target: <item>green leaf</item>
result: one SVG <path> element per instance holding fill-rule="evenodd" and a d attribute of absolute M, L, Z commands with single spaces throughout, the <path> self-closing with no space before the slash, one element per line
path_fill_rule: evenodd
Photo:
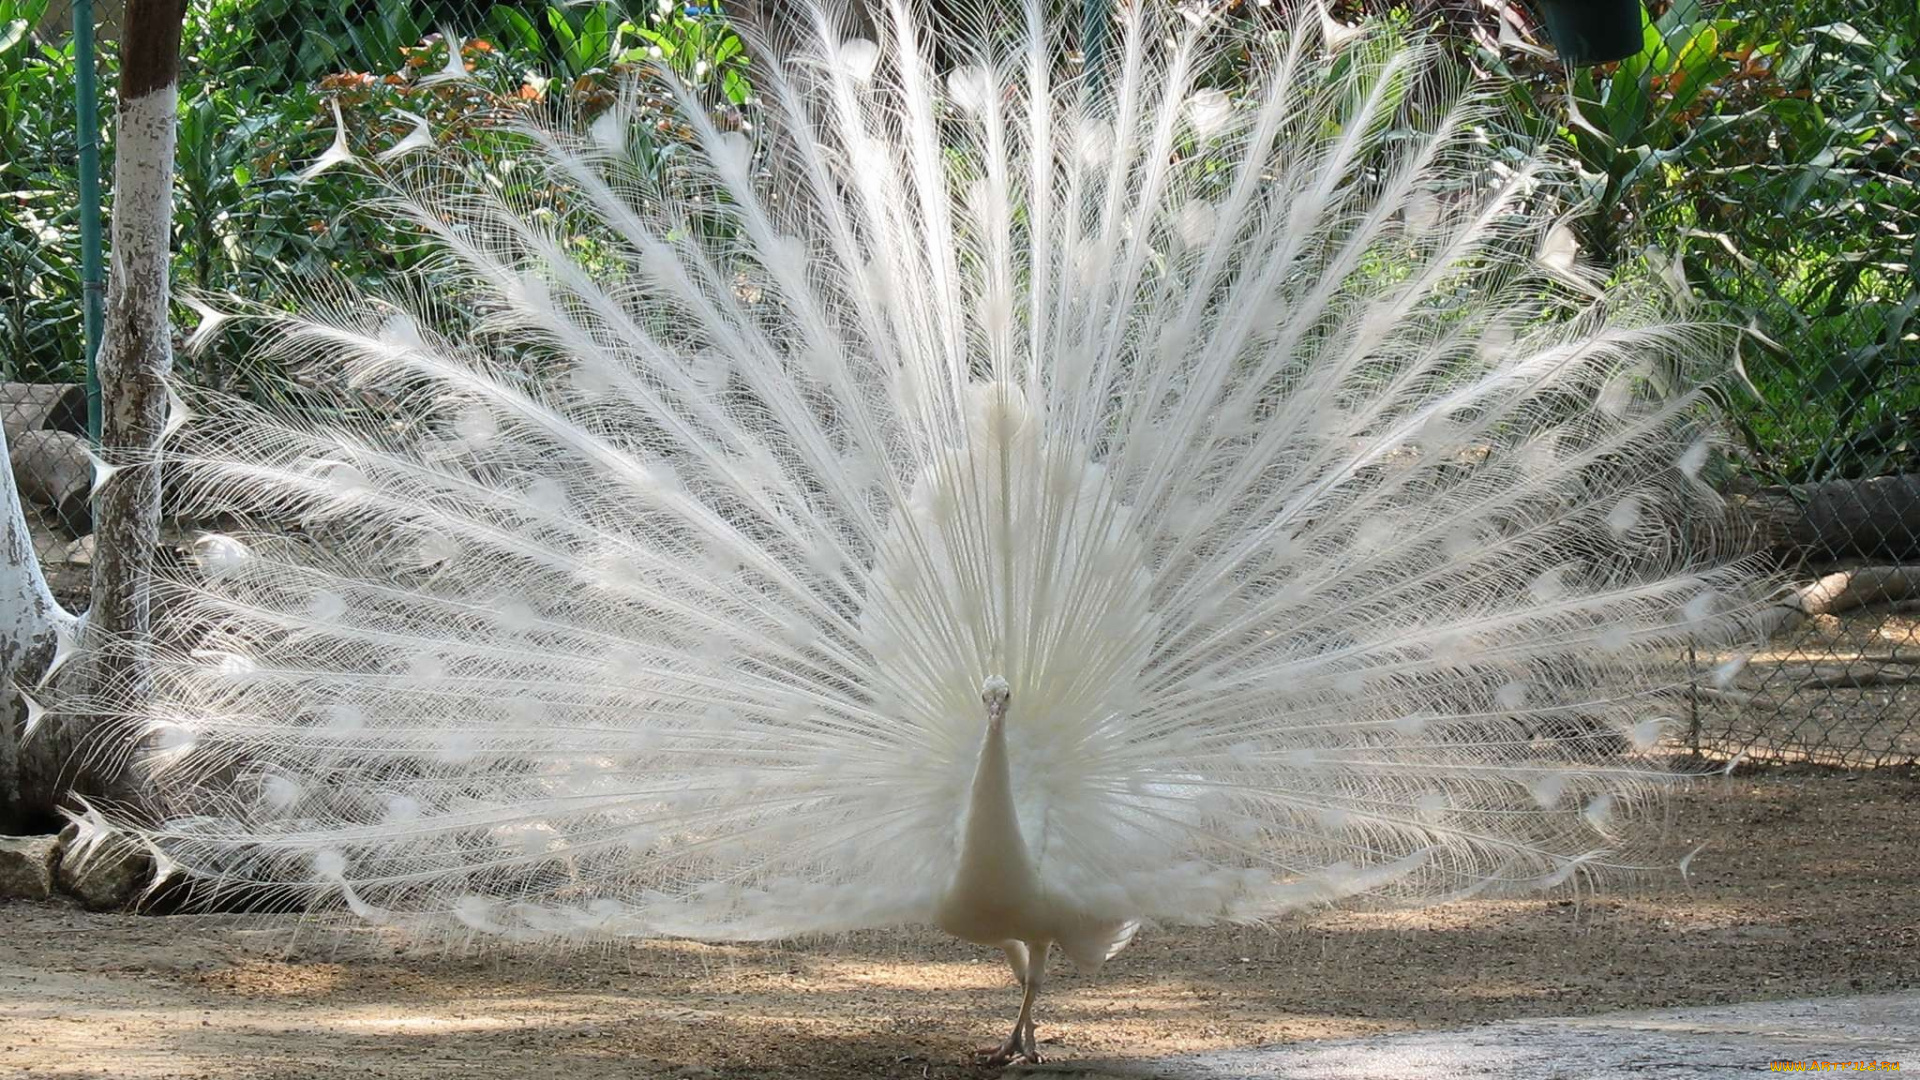
<path fill-rule="evenodd" d="M 663 59 L 672 60 L 678 50 L 678 45 L 670 38 L 658 31 L 648 28 L 637 28 L 640 37 L 659 49 Z"/>
<path fill-rule="evenodd" d="M 1802 160 L 1826 144 L 1828 120 L 1818 103 L 1810 99 L 1782 97 L 1770 101 L 1766 107 L 1785 129 L 1793 143 L 1787 150 L 1796 160 Z"/>
<path fill-rule="evenodd" d="M 542 51 L 542 40 L 538 29 L 524 13 L 516 8 L 505 4 L 498 4 L 491 10 L 489 20 L 501 40 L 499 44 L 508 49 L 524 51 L 532 55 L 539 55 Z"/>
<path fill-rule="evenodd" d="M 1669 112 L 1685 111 L 1705 88 L 1731 70 L 1731 66 L 1720 57 L 1721 29 L 1710 23 L 1699 23 L 1681 45 L 1672 69 L 1679 77 L 1668 87 L 1673 97 L 1668 107 Z"/>
<path fill-rule="evenodd" d="M 1698 21 L 1702 16 L 1699 0 L 1675 0 L 1657 22 L 1656 27 L 1663 36 L 1688 23 Z"/>
<path fill-rule="evenodd" d="M 1645 21 L 1643 27 L 1643 48 L 1640 53 L 1620 61 L 1614 73 L 1607 81 L 1601 115 L 1601 124 L 1616 144 L 1625 144 L 1637 140 L 1646 122 L 1651 80 L 1656 61 L 1666 50 L 1665 41 L 1651 21 Z"/>
<path fill-rule="evenodd" d="M 589 9 L 583 19 L 577 47 L 582 70 L 599 66 L 608 59 L 611 49 L 611 37 L 605 8 L 597 6 Z"/>
<path fill-rule="evenodd" d="M 547 9 L 548 24 L 556 39 L 564 50 L 571 46 L 577 38 L 577 34 L 564 8 L 556 4 Z"/>
<path fill-rule="evenodd" d="M 338 56 L 338 49 L 334 42 L 324 34 L 310 28 L 302 37 L 298 53 L 298 62 L 303 79 L 310 80 L 317 78 L 333 65 Z"/>
<path fill-rule="evenodd" d="M 1794 44 L 1778 62 L 1775 69 L 1776 76 L 1783 86 L 1792 86 L 1797 84 L 1807 72 L 1809 64 L 1817 52 L 1815 44 L 1811 42 Z"/>
<path fill-rule="evenodd" d="M 1831 23 L 1808 28 L 1807 33 L 1827 36 L 1842 44 L 1871 50 L 1874 46 L 1871 40 L 1848 22 L 1838 21 Z"/>
<path fill-rule="evenodd" d="M 1622 173 L 1619 187 L 1624 190 L 1637 182 L 1654 168 L 1683 160 L 1689 153 L 1724 136 L 1761 110 L 1731 116 L 1719 115 L 1706 117 L 1679 143 L 1670 148 L 1654 151 L 1642 145 L 1623 152 L 1619 157 L 1632 160 Z"/>

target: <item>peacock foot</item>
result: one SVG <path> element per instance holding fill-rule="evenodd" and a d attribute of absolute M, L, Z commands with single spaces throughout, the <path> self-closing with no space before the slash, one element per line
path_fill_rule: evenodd
<path fill-rule="evenodd" d="M 1041 1064 L 1045 1061 L 1044 1057 L 1034 1050 L 1023 1048 L 1014 1040 L 1009 1040 L 1005 1045 L 983 1048 L 975 1053 L 975 1065 L 991 1068 L 1000 1068 L 1014 1064 Z"/>
<path fill-rule="evenodd" d="M 1033 1029 L 1029 1026 L 1017 1027 L 1004 1044 L 996 1047 L 986 1047 L 976 1052 L 975 1061 L 977 1065 L 993 1068 L 1000 1068 L 1012 1064 L 1042 1064 L 1045 1059 L 1038 1051 Z"/>

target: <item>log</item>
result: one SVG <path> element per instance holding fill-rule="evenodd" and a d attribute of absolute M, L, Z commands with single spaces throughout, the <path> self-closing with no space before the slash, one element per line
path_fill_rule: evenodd
<path fill-rule="evenodd" d="M 1920 566 L 1870 566 L 1828 574 L 1796 591 L 1786 603 L 1800 615 L 1808 616 L 1837 613 L 1875 604 L 1900 602 L 1920 594 Z"/>
<path fill-rule="evenodd" d="M 1920 474 L 1901 474 L 1862 480 L 1839 480 L 1804 485 L 1771 487 L 1731 500 L 1736 512 L 1756 527 L 1762 546 L 1787 555 L 1818 559 L 1861 557 L 1920 560 Z"/>
<path fill-rule="evenodd" d="M 91 490 L 95 472 L 85 439 L 63 431 L 29 430 L 10 437 L 9 463 L 23 499 L 49 508 L 61 525 L 77 536 L 91 532 Z"/>
<path fill-rule="evenodd" d="M 1846 671 L 1834 673 L 1817 673 L 1798 684 L 1801 689 L 1861 689 L 1873 687 L 1900 686 L 1914 685 L 1920 681 L 1908 673 L 1882 670 L 1866 671 Z"/>

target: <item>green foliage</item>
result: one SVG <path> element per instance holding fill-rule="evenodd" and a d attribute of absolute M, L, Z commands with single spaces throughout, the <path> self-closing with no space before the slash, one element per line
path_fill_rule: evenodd
<path fill-rule="evenodd" d="M 43 16 L 47 0 L 0 0 L 0 378 L 40 381 L 75 380 L 83 363 L 81 324 L 76 162 L 72 94 L 74 66 L 71 42 L 60 47 L 38 40 L 32 29 Z"/>
<path fill-rule="evenodd" d="M 622 63 L 633 64 L 655 58 L 669 65 L 681 78 L 700 88 L 717 87 L 724 99 L 734 107 L 744 106 L 752 95 L 747 72 L 747 55 L 744 43 L 725 21 L 712 15 L 710 6 L 705 16 L 679 15 L 660 18 L 650 24 L 630 20 L 621 24 L 622 34 L 647 44 L 617 51 Z"/>
<path fill-rule="evenodd" d="M 745 45 L 714 6 L 561 2 L 550 0 L 544 7 L 524 3 L 495 5 L 487 18 L 487 28 L 502 49 L 533 64 L 531 74 L 569 84 L 604 82 L 611 71 L 648 63 L 663 63 L 698 91 L 718 94 L 733 107 L 743 106 L 750 96 Z"/>
<path fill-rule="evenodd" d="M 1524 17 L 1474 0 L 1354 0 L 1329 7 L 1342 20 L 1365 16 L 1394 35 L 1437 26 L 1470 64 L 1503 78 L 1520 112 L 1516 147 L 1554 129 L 1563 134 L 1594 210 L 1584 224 L 1583 245 L 1622 280 L 1684 277 L 1704 316 L 1751 329 L 1742 354 L 1758 398 L 1736 398 L 1735 417 L 1748 441 L 1750 465 L 1769 477 L 1798 480 L 1920 469 L 1920 269 L 1920 138 L 1920 4 L 1861 5 L 1844 0 L 1651 0 L 1640 56 L 1569 76 L 1532 37 Z M 292 281 L 327 277 L 364 287 L 420 268 L 411 238 L 385 215 L 362 212 L 379 187 L 361 165 L 301 176 L 333 140 L 337 105 L 353 151 L 367 163 L 411 130 L 401 111 L 427 117 L 435 137 L 508 186 L 512 147 L 479 118 L 510 109 L 562 109 L 589 120 L 616 101 L 625 78 L 639 65 L 662 64 L 716 111 L 737 118 L 751 106 L 750 68 L 742 41 L 714 7 L 632 0 L 190 0 L 181 102 L 176 279 L 184 288 L 274 303 Z M 71 53 L 32 34 L 47 0 L 0 0 L 0 373 L 10 378 L 76 378 L 81 359 Z M 646 174 L 670 185 L 679 130 L 656 86 L 640 96 L 627 147 Z M 212 385 L 278 393 L 283 374 L 235 367 L 248 352 L 238 340 L 182 363 L 188 377 Z M 469 80 L 432 80 L 449 63 L 442 30 L 457 34 Z M 1210 80 L 1236 100 L 1244 74 L 1225 70 Z M 104 55 L 102 87 L 110 92 L 112 56 Z"/>
<path fill-rule="evenodd" d="M 473 25 L 444 24 L 460 41 L 465 80 L 440 79 L 449 64 L 447 38 L 424 32 L 430 8 L 397 0 L 362 3 L 363 22 L 317 19 L 293 30 L 282 25 L 293 6 L 212 0 L 195 7 L 187 36 L 188 70 L 201 76 L 183 88 L 178 169 L 177 280 L 190 289 L 272 303 L 295 283 L 327 279 L 353 287 L 370 287 L 404 272 L 421 273 L 414 239 L 392 215 L 365 212 L 381 189 L 371 173 L 386 169 L 378 157 L 413 129 L 403 113 L 424 117 L 439 144 L 459 146 L 473 168 L 497 170 L 494 187 L 508 189 L 512 141 L 486 120 L 517 109 L 559 109 L 588 120 L 615 102 L 619 85 L 639 63 L 665 63 L 720 107 L 737 108 L 747 99 L 744 45 L 717 15 L 649 5 L 629 12 L 617 5 L 552 2 L 495 6 L 482 20 L 469 8 L 457 13 Z M 182 364 L 205 385 L 276 395 L 289 389 L 284 372 L 233 368 L 255 354 L 242 340 L 227 340 Z M 655 130 L 665 115 L 655 108 L 629 138 L 630 153 L 662 161 L 677 132 Z M 302 175 L 334 139 L 336 107 L 358 164 Z"/>
<path fill-rule="evenodd" d="M 1708 162 L 1707 152 L 1745 117 L 1737 114 L 1700 115 L 1703 94 L 1732 70 L 1721 46 L 1739 30 L 1734 20 L 1704 18 L 1698 0 L 1679 0 L 1657 18 L 1644 17 L 1642 52 L 1598 73 L 1593 68 L 1582 69 L 1572 79 L 1572 97 L 1565 132 L 1584 166 L 1595 211 L 1587 220 L 1587 242 L 1604 259 L 1613 259 L 1619 229 L 1629 224 L 1629 196 L 1654 172 L 1668 166 L 1699 166 Z"/>
<path fill-rule="evenodd" d="M 1694 315 L 1748 329 L 1742 355 L 1753 393 L 1733 395 L 1734 420 L 1747 440 L 1749 465 L 1768 479 L 1801 481 L 1920 469 L 1920 319 L 1920 249 L 1920 137 L 1920 4 L 1857 5 L 1828 0 L 1734 0 L 1708 7 L 1699 0 L 1671 0 L 1650 5 L 1641 54 L 1614 65 L 1579 71 L 1566 81 L 1515 78 L 1519 101 L 1536 116 L 1559 117 L 1592 210 L 1583 222 L 1583 246 L 1621 279 L 1663 277 L 1701 302 Z"/>
<path fill-rule="evenodd" d="M 1920 110 L 1920 44 L 1910 22 L 1800 24 L 1755 19 L 1731 58 L 1736 66 L 1723 80 L 1722 107 L 1747 116 L 1712 162 L 1664 176 L 1652 223 L 1671 235 L 1664 246 L 1683 257 L 1689 279 L 1718 317 L 1754 329 L 1746 365 L 1759 396 L 1738 412 L 1755 466 L 1769 476 L 1796 481 L 1920 470 L 1920 322 L 1913 319 L 1920 301 Z"/>
<path fill-rule="evenodd" d="M 402 62 L 404 51 L 440 25 L 463 26 L 467 20 L 466 4 L 405 0 L 191 0 L 188 18 L 188 40 L 197 42 L 205 67 L 197 71 L 182 68 L 185 77 L 247 83 L 258 89 L 280 89 L 310 83 L 341 70 L 390 71 Z"/>

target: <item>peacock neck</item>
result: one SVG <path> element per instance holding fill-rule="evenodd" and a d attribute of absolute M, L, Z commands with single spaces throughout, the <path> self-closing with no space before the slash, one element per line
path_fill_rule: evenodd
<path fill-rule="evenodd" d="M 1021 832 L 1014 801 L 1004 717 L 990 718 L 972 783 L 956 888 L 965 884 L 998 882 L 1001 888 L 1031 877 L 1031 863 Z"/>
<path fill-rule="evenodd" d="M 958 867 L 934 912 L 935 925 L 963 939 L 986 945 L 1029 940 L 1042 933 L 1044 898 L 1030 855 L 1023 839 L 1015 805 L 1006 727 L 1009 691 L 1004 679 L 989 678 L 981 696 L 987 710 L 987 725 L 978 756 L 965 815 Z"/>

